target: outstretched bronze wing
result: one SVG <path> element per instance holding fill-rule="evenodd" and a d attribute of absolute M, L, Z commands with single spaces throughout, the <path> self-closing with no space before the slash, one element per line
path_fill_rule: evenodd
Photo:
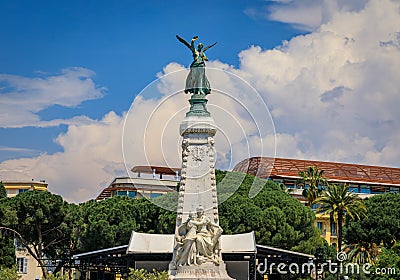
<path fill-rule="evenodd" d="M 176 38 L 190 49 L 191 49 L 191 45 L 184 39 L 177 35 L 176 34 Z"/>
<path fill-rule="evenodd" d="M 204 48 L 203 51 L 204 52 L 210 48 L 217 44 L 217 42 L 215 42 L 215 43 Z"/>

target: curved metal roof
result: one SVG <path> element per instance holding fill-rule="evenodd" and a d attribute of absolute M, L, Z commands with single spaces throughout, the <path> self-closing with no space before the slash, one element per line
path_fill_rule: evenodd
<path fill-rule="evenodd" d="M 352 182 L 383 185 L 400 185 L 400 168 L 374 166 L 354 164 L 308 160 L 291 159 L 281 158 L 257 157 L 251 157 L 253 158 L 246 159 L 237 164 L 233 170 L 234 171 L 248 173 L 262 178 L 275 177 L 289 177 L 298 178 L 299 171 L 303 171 L 311 166 L 316 166 L 320 170 L 324 170 L 324 174 L 327 179 L 333 181 Z"/>

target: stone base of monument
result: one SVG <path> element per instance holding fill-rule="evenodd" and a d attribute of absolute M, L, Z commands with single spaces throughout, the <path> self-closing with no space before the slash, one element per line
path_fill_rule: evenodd
<path fill-rule="evenodd" d="M 235 280 L 227 274 L 225 265 L 223 262 L 221 265 L 217 266 L 213 264 L 205 264 L 194 266 L 181 266 L 176 270 L 169 271 L 171 274 L 170 279 L 177 280 L 214 280 L 218 279 L 223 280 Z"/>

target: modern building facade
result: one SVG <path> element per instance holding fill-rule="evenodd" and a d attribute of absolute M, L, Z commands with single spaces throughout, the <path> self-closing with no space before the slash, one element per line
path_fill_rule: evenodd
<path fill-rule="evenodd" d="M 303 188 L 297 184 L 299 178 L 299 172 L 304 171 L 311 166 L 318 167 L 319 170 L 324 170 L 324 177 L 326 177 L 329 183 L 344 183 L 349 184 L 351 191 L 363 198 L 369 197 L 376 194 L 382 194 L 388 192 L 400 193 L 400 168 L 374 166 L 309 160 L 261 157 L 253 157 L 242 161 L 236 165 L 233 171 L 247 173 L 285 185 L 290 190 L 290 194 L 305 204 L 307 200 L 302 196 Z M 337 228 L 336 224 L 331 222 L 330 217 L 326 215 L 316 214 L 316 225 L 321 232 L 321 236 L 327 240 L 330 244 L 337 243 Z"/>
<path fill-rule="evenodd" d="M 15 238 L 14 242 L 16 249 L 16 257 L 17 271 L 19 275 L 21 280 L 33 280 L 42 279 L 42 273 L 41 269 L 38 265 L 38 262 L 31 256 L 26 248 Z M 7 193 L 7 197 L 13 197 L 19 194 L 27 191 L 34 190 L 47 191 L 48 184 L 44 181 L 36 181 L 34 180 L 30 181 L 2 181 Z"/>
<path fill-rule="evenodd" d="M 43 180 L 41 181 L 37 181 L 32 179 L 32 181 L 3 181 L 2 183 L 4 186 L 7 192 L 7 197 L 12 197 L 17 195 L 17 194 L 31 190 L 39 190 L 43 191 L 47 190 L 47 188 L 48 184 Z"/>
<path fill-rule="evenodd" d="M 180 180 L 180 169 L 156 166 L 136 166 L 131 169 L 133 175 L 130 177 L 116 177 L 107 188 L 103 189 L 101 193 L 97 196 L 96 200 L 101 200 L 115 196 L 125 196 L 133 198 L 142 198 L 140 197 L 154 198 L 169 192 L 177 191 L 177 187 Z"/>

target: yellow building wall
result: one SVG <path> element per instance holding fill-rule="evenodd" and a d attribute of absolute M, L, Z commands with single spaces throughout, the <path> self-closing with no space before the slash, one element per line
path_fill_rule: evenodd
<path fill-rule="evenodd" d="M 7 196 L 10 197 L 16 196 L 18 194 L 22 191 L 35 190 L 46 191 L 47 189 L 48 184 L 44 182 L 40 181 L 3 181 L 2 183 L 4 186 L 7 192 Z"/>
<path fill-rule="evenodd" d="M 316 214 L 316 219 L 315 224 L 317 228 L 317 226 L 319 222 L 322 223 L 321 237 L 325 239 L 328 243 L 329 245 L 336 244 L 337 244 L 337 235 L 333 235 L 331 234 L 332 232 L 330 220 L 330 216 L 325 214 Z"/>
<path fill-rule="evenodd" d="M 27 269 L 26 273 L 19 273 L 17 274 L 21 277 L 20 280 L 31 280 L 42 279 L 42 272 L 40 267 L 38 267 L 38 262 L 30 255 L 26 249 L 17 249 L 16 252 L 16 257 L 19 258 L 25 258 L 28 260 L 27 263 Z"/>

